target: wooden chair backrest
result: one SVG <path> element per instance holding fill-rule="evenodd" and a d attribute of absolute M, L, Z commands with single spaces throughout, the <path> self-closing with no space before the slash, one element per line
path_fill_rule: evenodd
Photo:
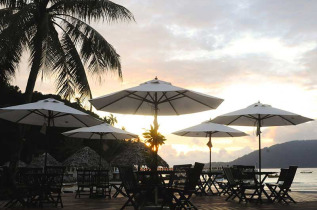
<path fill-rule="evenodd" d="M 133 167 L 131 166 L 121 166 L 123 167 L 119 167 L 119 170 L 120 178 L 125 189 L 127 193 L 129 193 L 134 192 L 137 188 L 137 181 L 133 171 Z"/>
<path fill-rule="evenodd" d="M 232 172 L 233 170 L 233 168 L 230 168 L 226 167 L 224 168 L 223 169 L 224 173 L 227 180 L 229 184 L 229 185 L 234 186 L 236 186 L 236 183 Z"/>
<path fill-rule="evenodd" d="M 298 166 L 289 166 L 288 172 L 286 176 L 283 184 L 282 187 L 286 188 L 290 188 L 293 182 Z"/>
<path fill-rule="evenodd" d="M 185 190 L 195 190 L 195 189 L 198 184 L 202 170 L 203 170 L 204 165 L 205 164 L 196 162 L 193 168 L 188 169 L 186 173 L 187 175 L 187 181 L 185 183 Z"/>

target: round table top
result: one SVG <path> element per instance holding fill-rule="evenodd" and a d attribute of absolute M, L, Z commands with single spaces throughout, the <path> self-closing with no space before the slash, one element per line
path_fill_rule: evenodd
<path fill-rule="evenodd" d="M 278 173 L 276 172 L 272 172 L 260 171 L 262 172 L 256 171 L 246 171 L 242 173 L 250 174 L 263 175 L 268 175 Z"/>

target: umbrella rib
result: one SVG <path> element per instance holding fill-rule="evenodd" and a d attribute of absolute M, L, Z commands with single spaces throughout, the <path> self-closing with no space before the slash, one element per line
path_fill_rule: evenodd
<path fill-rule="evenodd" d="M 230 122 L 226 124 L 229 125 L 234 122 L 238 120 L 240 118 L 244 116 L 245 115 L 241 115 L 239 116 Z"/>
<path fill-rule="evenodd" d="M 139 105 L 135 111 L 134 114 L 136 114 L 139 109 L 145 100 L 145 99 L 149 94 L 148 92 L 145 97 L 144 97 Z"/>
<path fill-rule="evenodd" d="M 176 114 L 179 115 L 179 114 L 173 105 L 169 100 L 165 94 L 165 97 L 168 102 Z"/>
<path fill-rule="evenodd" d="M 88 139 L 91 139 L 92 137 L 95 133 L 93 131 Z"/>
<path fill-rule="evenodd" d="M 150 103 L 154 103 L 152 101 L 145 99 L 147 98 L 137 97 L 127 96 L 127 98 L 135 99 L 136 100 L 141 101 L 139 100 L 145 101 Z"/>
<path fill-rule="evenodd" d="M 149 103 L 151 103 L 155 102 L 155 100 L 151 94 L 149 93 L 151 92 L 147 92 L 152 100 L 153 101 Z"/>
<path fill-rule="evenodd" d="M 262 120 L 274 117 L 275 116 L 277 115 L 271 115 L 269 114 L 265 116 L 260 120 Z"/>
<path fill-rule="evenodd" d="M 137 92 L 133 92 L 132 95 L 136 97 L 136 98 L 130 96 L 126 96 L 128 97 L 136 100 L 142 100 L 146 101 L 150 103 L 153 103 L 154 99 L 153 98 L 148 91 L 145 97 L 138 96 L 140 95 L 134 94 Z M 151 96 L 149 97 L 153 100 L 151 101 L 146 99 L 147 96 Z"/>
<path fill-rule="evenodd" d="M 183 94 L 185 93 L 180 93 L 181 94 L 190 99 L 196 102 L 208 107 L 212 109 L 216 109 L 214 107 L 210 106 L 209 105 L 199 101 L 193 98 L 186 95 Z M 177 90 L 178 94 L 179 92 Z"/>
<path fill-rule="evenodd" d="M 76 119 L 80 122 L 87 127 L 88 127 L 88 125 L 74 115 L 72 114 L 69 115 L 73 117 Z"/>
<path fill-rule="evenodd" d="M 16 123 L 18 123 L 22 120 L 28 116 L 33 113 L 38 114 L 34 112 L 36 111 L 29 111 L 29 113 L 25 115 L 16 121 Z"/>
<path fill-rule="evenodd" d="M 67 137 L 70 137 L 78 133 L 79 132 L 75 132 L 73 133 L 69 134 L 71 135 L 67 135 Z"/>
<path fill-rule="evenodd" d="M 112 134 L 114 133 L 109 133 L 117 140 L 119 139 L 117 138 Z"/>
<path fill-rule="evenodd" d="M 160 103 L 160 100 L 165 96 L 167 98 L 166 96 L 167 92 L 163 92 L 162 96 L 159 98 L 157 102 Z"/>
<path fill-rule="evenodd" d="M 127 95 L 125 95 L 121 97 L 120 98 L 113 101 L 99 108 L 99 110 L 100 110 L 110 105 L 112 105 L 112 104 L 117 102 L 118 101 L 119 101 L 124 98 L 127 97 L 132 94 L 136 92 L 131 92 L 125 91 L 129 94 Z"/>
<path fill-rule="evenodd" d="M 188 134 L 189 133 L 191 132 L 186 132 L 180 136 L 184 136 Z"/>
<path fill-rule="evenodd" d="M 259 120 L 259 119 L 255 117 L 250 114 L 248 115 L 242 115 L 244 116 L 251 119 L 258 120 Z M 260 118 L 260 120 L 261 120 L 261 119 Z"/>
<path fill-rule="evenodd" d="M 290 123 L 290 124 L 295 125 L 297 125 L 291 121 L 280 115 L 276 115 L 283 119 Z"/>
<path fill-rule="evenodd" d="M 232 137 L 234 136 L 229 133 L 230 132 L 225 132 L 231 137 Z"/>
<path fill-rule="evenodd" d="M 58 113 L 53 116 L 54 118 L 63 117 L 69 115 L 69 113 L 62 113 L 60 112 Z M 62 114 L 60 115 L 57 114 Z"/>
<path fill-rule="evenodd" d="M 186 97 L 182 94 L 187 92 L 185 91 L 182 93 L 176 92 L 179 93 L 175 95 L 170 97 L 171 98 L 167 98 L 172 101 L 173 100 L 175 100 Z M 158 102 L 160 103 L 164 103 L 167 101 L 165 100 L 161 101 Z"/>

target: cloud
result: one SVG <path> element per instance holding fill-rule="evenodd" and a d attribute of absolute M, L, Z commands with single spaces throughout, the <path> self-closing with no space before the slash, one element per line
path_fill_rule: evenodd
<path fill-rule="evenodd" d="M 191 163 L 198 162 L 206 163 L 209 162 L 209 152 L 208 150 L 204 151 L 191 151 L 187 153 L 181 152 L 180 153 L 170 145 L 165 145 L 160 148 L 159 153 L 159 154 L 163 159 L 167 160 L 168 164 L 172 165 L 181 164 Z M 212 162 L 222 162 L 231 161 L 237 158 L 242 156 L 247 153 L 252 152 L 252 149 L 248 147 L 244 147 L 240 149 L 232 152 L 228 152 L 226 149 L 222 149 L 217 152 L 212 151 Z"/>

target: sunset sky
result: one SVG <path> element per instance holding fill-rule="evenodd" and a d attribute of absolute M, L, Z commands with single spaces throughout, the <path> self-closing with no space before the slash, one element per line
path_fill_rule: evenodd
<path fill-rule="evenodd" d="M 222 114 L 244 108 L 258 101 L 311 118 L 317 119 L 317 1 L 311 0 L 242 0 L 238 1 L 220 0 L 181 0 L 134 0 L 124 1 L 115 0 L 114 2 L 123 5 L 135 15 L 135 22 L 121 22 L 109 24 L 100 22 L 92 24 L 116 49 L 121 56 L 123 71 L 123 80 L 118 79 L 117 75 L 111 73 L 104 75 L 101 83 L 94 77 L 89 78 L 94 98 L 95 97 L 138 85 L 157 76 L 161 80 L 170 82 L 174 85 L 225 99 L 218 109 L 189 115 L 165 117 L 159 117 L 160 131 L 167 139 L 166 144 L 160 148 L 159 154 L 171 165 L 198 161 L 209 162 L 207 139 L 203 138 L 179 137 L 170 133 L 199 123 Z M 213 144 L 212 161 L 229 161 L 257 149 L 258 143 L 255 134 L 255 128 L 235 127 L 247 133 L 251 136 L 238 138 L 214 138 Z M 292 140 L 317 139 L 316 121 L 296 126 L 274 127 L 263 129 L 263 147 Z M 128 131 L 141 135 L 145 128 L 149 128 L 154 117 L 115 114 L 118 120 L 118 127 L 124 126 Z M 26 55 L 23 63 L 20 67 L 19 71 L 12 83 L 19 86 L 24 92 L 29 70 Z M 55 93 L 54 78 L 39 78 L 35 89 L 44 93 Z M 98 114 L 107 115 L 108 113 L 98 112 Z"/>

